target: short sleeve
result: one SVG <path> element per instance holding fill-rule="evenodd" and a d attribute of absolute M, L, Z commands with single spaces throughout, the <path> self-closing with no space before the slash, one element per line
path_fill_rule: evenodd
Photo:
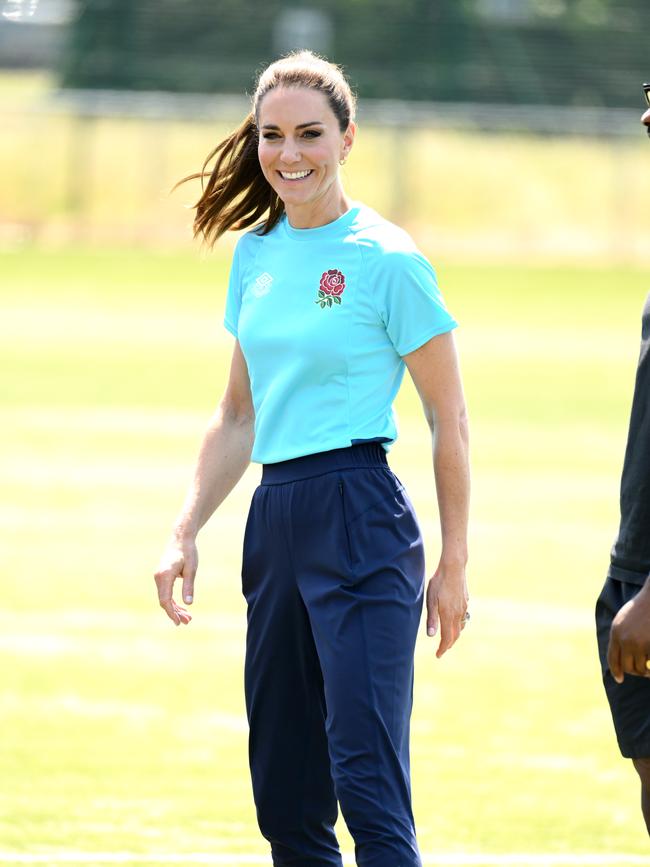
<path fill-rule="evenodd" d="M 238 323 L 241 306 L 242 294 L 240 271 L 240 246 L 238 242 L 234 252 L 230 272 L 226 298 L 224 321 L 224 326 L 234 337 L 238 338 Z"/>
<path fill-rule="evenodd" d="M 433 267 L 421 253 L 415 249 L 411 251 L 392 251 L 381 256 L 377 267 L 373 290 L 377 308 L 390 339 L 399 355 L 403 356 L 417 349 L 434 336 L 448 332 L 457 327 L 457 323 L 448 312 L 439 288 Z"/>

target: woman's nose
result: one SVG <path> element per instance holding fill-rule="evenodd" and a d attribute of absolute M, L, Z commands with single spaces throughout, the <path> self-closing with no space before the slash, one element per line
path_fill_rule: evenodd
<path fill-rule="evenodd" d="M 301 157 L 297 145 L 293 142 L 285 140 L 281 155 L 282 161 L 285 163 L 293 163 L 299 161 Z"/>

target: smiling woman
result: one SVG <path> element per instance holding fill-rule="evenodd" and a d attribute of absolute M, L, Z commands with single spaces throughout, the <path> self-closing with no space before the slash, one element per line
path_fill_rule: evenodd
<path fill-rule="evenodd" d="M 258 79 L 252 110 L 240 128 L 216 147 L 197 176 L 203 178 L 210 160 L 216 160 L 196 209 L 195 230 L 211 244 L 226 230 L 254 227 L 239 238 L 232 265 L 223 323 L 235 338 L 229 385 L 205 437 L 191 487 L 156 575 L 160 604 L 176 625 L 190 623 L 189 612 L 173 600 L 173 581 L 182 577 L 184 602 L 192 603 L 197 562 L 196 535 L 253 461 L 262 464 L 262 480 L 252 499 L 244 538 L 242 588 L 248 607 L 245 683 L 251 775 L 260 831 L 270 841 L 274 865 L 316 864 L 343 867 L 334 828 L 339 804 L 355 842 L 357 863 L 366 867 L 421 867 L 411 805 L 409 751 L 414 651 L 424 596 L 424 549 L 419 523 L 405 489 L 388 466 L 387 453 L 398 434 L 392 406 L 408 366 L 430 425 L 443 544 L 438 566 L 427 588 L 427 635 L 441 631 L 437 657 L 453 646 L 468 618 L 466 581 L 468 488 L 467 431 L 462 389 L 451 331 L 457 325 L 445 307 L 432 267 L 404 231 L 345 194 L 338 171 L 355 142 L 354 97 L 339 68 L 308 52 L 300 52 L 273 63 Z"/>
<path fill-rule="evenodd" d="M 201 171 L 179 181 L 209 178 L 196 207 L 195 235 L 202 234 L 211 245 L 226 231 L 248 228 L 267 215 L 261 230 L 265 234 L 271 232 L 285 211 L 289 213 L 293 203 L 299 206 L 294 225 L 307 219 L 305 227 L 321 217 L 324 224 L 347 210 L 348 203 L 338 182 L 337 165 L 345 161 L 354 141 L 356 99 L 338 67 L 304 51 L 293 54 L 269 66 L 259 78 L 253 99 L 252 111 L 238 128 L 208 155 Z M 293 189 L 306 186 L 295 201 L 286 202 L 285 198 Z M 214 159 L 212 171 L 206 169 Z"/>
<path fill-rule="evenodd" d="M 354 142 L 355 126 L 349 118 L 343 132 L 324 93 L 304 88 L 277 87 L 268 93 L 258 107 L 260 134 L 258 157 L 264 177 L 282 200 L 289 220 L 297 229 L 330 223 L 349 209 L 349 203 L 338 181 L 338 165 L 344 162 Z M 303 117 L 312 117 L 311 121 L 301 122 Z"/>

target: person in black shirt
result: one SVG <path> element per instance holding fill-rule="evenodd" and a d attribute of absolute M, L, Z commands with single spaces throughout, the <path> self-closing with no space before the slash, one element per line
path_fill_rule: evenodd
<path fill-rule="evenodd" d="M 650 835 L 650 294 L 643 309 L 641 346 L 621 482 L 620 504 L 621 516 L 619 531 L 611 552 L 611 561 L 606 581 L 596 606 L 596 620 L 599 651 L 605 689 L 610 705 L 619 746 L 624 757 L 632 759 L 641 781 L 641 806 L 647 829 Z M 640 118 L 650 132 L 650 109 Z"/>

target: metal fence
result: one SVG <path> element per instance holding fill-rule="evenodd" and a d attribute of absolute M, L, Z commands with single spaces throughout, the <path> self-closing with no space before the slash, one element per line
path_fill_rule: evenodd
<path fill-rule="evenodd" d="M 529 256 L 640 261 L 649 255 L 650 222 L 645 205 L 650 195 L 650 145 L 639 123 L 639 110 L 361 100 L 359 112 L 360 133 L 344 176 L 348 192 L 410 228 L 422 243 L 448 256 L 506 258 Z M 183 206 L 197 197 L 198 186 L 170 197 L 167 193 L 177 179 L 198 169 L 213 144 L 245 115 L 249 105 L 242 97 L 138 92 L 44 90 L 21 100 L 14 97 L 5 114 L 5 176 L 0 187 L 0 242 L 50 241 L 181 245 L 190 242 L 191 213 Z"/>

